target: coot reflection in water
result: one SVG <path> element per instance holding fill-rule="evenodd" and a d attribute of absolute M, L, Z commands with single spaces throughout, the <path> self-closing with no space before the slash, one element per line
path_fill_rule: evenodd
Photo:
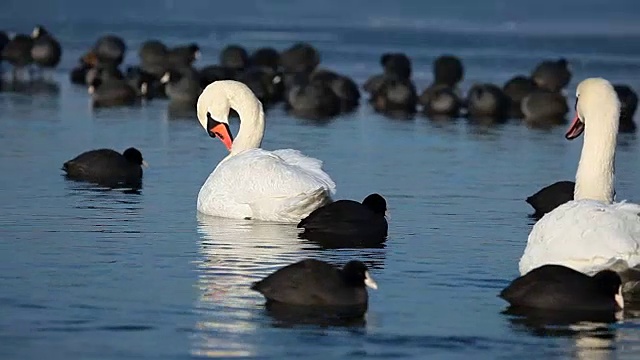
<path fill-rule="evenodd" d="M 307 306 L 301 306 L 272 302 L 267 302 L 265 305 L 266 313 L 273 318 L 273 326 L 280 327 L 290 327 L 302 325 L 333 326 L 341 326 L 355 328 L 365 327 L 366 323 L 366 316 L 355 316 L 352 314 L 360 314 L 366 312 L 366 306 L 338 307 L 324 307 L 320 308 Z"/>
<path fill-rule="evenodd" d="M 13 92 L 28 96 L 41 95 L 58 96 L 60 92 L 60 85 L 56 81 L 46 80 L 39 80 L 41 79 L 28 82 L 4 82 L 0 81 L 0 91 Z"/>
<path fill-rule="evenodd" d="M 134 239 L 138 242 L 143 232 L 144 196 L 136 189 L 110 189 L 88 183 L 69 181 L 66 187 L 66 202 L 79 211 L 71 218 L 67 217 L 61 222 L 69 232 L 97 231 L 101 235 L 91 235 L 98 243 L 92 245 L 94 250 L 108 258 L 105 262 L 116 261 L 110 256 L 124 250 L 118 248 L 118 240 L 113 240 L 113 234 L 119 234 L 122 239 Z"/>
<path fill-rule="evenodd" d="M 319 233 L 299 233 L 298 238 L 308 240 L 309 243 L 314 244 L 324 249 L 384 249 L 387 238 L 372 238 L 364 236 L 354 235 L 342 235 Z"/>
<path fill-rule="evenodd" d="M 510 315 L 509 320 L 514 331 L 525 332 L 538 337 L 554 337 L 573 338 L 575 342 L 575 356 L 579 359 L 604 359 L 609 358 L 615 354 L 615 343 L 618 336 L 617 329 L 612 325 L 622 319 L 622 312 L 615 313 L 599 312 L 557 312 L 509 307 L 502 314 Z"/>
<path fill-rule="evenodd" d="M 602 324 L 603 327 L 622 319 L 622 311 L 617 312 L 579 311 L 558 311 L 539 309 L 535 309 L 510 306 L 501 313 L 508 315 L 511 323 L 516 324 L 525 325 L 532 329 L 554 328 L 565 327 L 586 322 Z"/>
<path fill-rule="evenodd" d="M 106 187 L 102 185 L 73 180 L 69 179 L 67 182 L 68 196 L 74 198 L 78 198 L 77 208 L 82 209 L 92 209 L 115 210 L 114 206 L 120 207 L 121 205 L 126 210 L 141 210 L 140 200 L 141 201 L 140 195 L 142 195 L 141 188 L 116 188 Z"/>
<path fill-rule="evenodd" d="M 70 185 L 69 188 L 81 191 L 100 192 L 113 191 L 111 190 L 119 191 L 126 194 L 140 194 L 143 187 L 142 181 L 138 181 L 127 183 L 123 183 L 104 181 L 96 182 L 94 183 L 76 179 L 68 174 L 61 174 Z"/>

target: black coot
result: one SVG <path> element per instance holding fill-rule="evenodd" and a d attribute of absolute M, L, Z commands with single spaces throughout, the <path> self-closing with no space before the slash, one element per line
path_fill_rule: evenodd
<path fill-rule="evenodd" d="M 44 69 L 51 69 L 56 67 L 60 62 L 62 54 L 62 49 L 60 44 L 57 39 L 42 26 L 38 25 L 34 29 L 32 33 L 33 43 L 31 50 L 31 56 L 35 64 Z"/>
<path fill-rule="evenodd" d="M 142 166 L 147 166 L 140 151 L 134 148 L 128 148 L 122 154 L 110 149 L 100 149 L 84 152 L 73 159 L 64 163 L 62 169 L 67 173 L 67 177 L 74 180 L 86 181 L 112 187 L 140 187 L 143 174 Z"/>
<path fill-rule="evenodd" d="M 371 277 L 365 264 L 356 260 L 348 262 L 343 268 L 339 269 L 328 263 L 313 259 L 306 259 L 296 263 L 283 267 L 260 281 L 254 283 L 250 288 L 260 293 L 267 299 L 267 303 L 273 302 L 292 305 L 307 306 L 325 306 L 329 307 L 344 306 L 366 306 L 368 302 L 368 295 L 365 286 L 377 289 L 377 285 Z"/>
<path fill-rule="evenodd" d="M 559 265 L 543 265 L 516 279 L 498 295 L 515 307 L 536 309 L 591 312 L 596 311 L 616 311 L 622 309 L 624 305 L 622 294 L 622 282 L 620 277 L 616 272 L 609 270 L 602 270 L 592 277 L 567 267 Z"/>
<path fill-rule="evenodd" d="M 364 240 L 368 239 L 372 242 L 379 242 L 386 238 L 388 230 L 388 224 L 385 217 L 387 209 L 387 204 L 385 199 L 380 195 L 375 193 L 366 197 L 362 203 L 351 200 L 339 200 L 316 209 L 305 218 L 301 220 L 296 227 L 305 229 L 303 235 L 318 234 L 344 236 L 352 236 L 360 238 Z"/>

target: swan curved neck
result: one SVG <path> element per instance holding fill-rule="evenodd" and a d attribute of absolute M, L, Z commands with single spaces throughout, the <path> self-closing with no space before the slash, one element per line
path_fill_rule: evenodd
<path fill-rule="evenodd" d="M 238 133 L 232 144 L 230 155 L 234 155 L 246 150 L 260 147 L 264 134 L 265 126 L 264 113 L 261 102 L 252 94 L 247 94 L 243 92 L 229 93 L 229 101 L 230 107 L 236 111 L 240 118 L 240 125 Z"/>
<path fill-rule="evenodd" d="M 618 130 L 618 120 L 619 114 L 616 108 L 607 109 L 607 106 L 602 106 L 597 110 L 591 112 L 585 120 L 584 142 L 576 176 L 576 183 L 574 193 L 574 200 L 587 199 L 597 200 L 606 203 L 613 203 L 614 185 L 614 172 L 615 152 Z"/>

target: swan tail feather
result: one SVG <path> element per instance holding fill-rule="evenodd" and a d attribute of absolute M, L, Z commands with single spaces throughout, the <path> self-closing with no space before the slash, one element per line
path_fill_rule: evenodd
<path fill-rule="evenodd" d="M 256 218 L 269 221 L 275 221 L 291 223 L 297 223 L 307 216 L 316 209 L 328 203 L 332 202 L 330 191 L 322 186 L 312 191 L 301 193 L 295 196 L 287 198 L 277 199 L 272 198 L 254 202 L 249 204 Z"/>
<path fill-rule="evenodd" d="M 317 189 L 307 193 L 304 193 L 297 197 L 291 199 L 287 203 L 283 204 L 283 212 L 291 216 L 291 220 L 295 220 L 297 222 L 306 217 L 314 210 L 331 202 L 331 191 L 323 187 Z"/>
<path fill-rule="evenodd" d="M 622 201 L 617 203 L 612 204 L 613 207 L 617 209 L 621 210 L 625 212 L 630 213 L 630 215 L 640 216 L 640 205 L 632 203 L 630 203 L 625 200 Z"/>
<path fill-rule="evenodd" d="M 300 151 L 292 149 L 281 149 L 273 151 L 273 154 L 279 157 L 288 164 L 299 167 L 300 169 L 313 176 L 313 178 L 328 190 L 333 195 L 336 193 L 336 184 L 332 179 L 322 168 L 323 163 L 321 160 L 303 155 Z"/>

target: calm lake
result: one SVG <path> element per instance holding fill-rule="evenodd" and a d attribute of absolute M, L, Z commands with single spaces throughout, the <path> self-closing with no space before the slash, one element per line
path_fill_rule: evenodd
<path fill-rule="evenodd" d="M 390 209 L 389 238 L 384 248 L 330 250 L 297 238 L 296 226 L 210 218 L 196 214 L 196 197 L 201 185 L 227 151 L 218 140 L 209 138 L 194 118 L 175 119 L 167 115 L 167 101 L 155 100 L 141 107 L 92 111 L 86 89 L 69 83 L 68 72 L 99 35 L 110 32 L 123 36 L 129 47 L 126 64 L 136 64 L 139 44 L 154 37 L 173 45 L 197 41 L 204 55 L 195 65 L 215 63 L 221 48 L 233 42 L 251 49 L 269 45 L 282 50 L 296 41 L 311 41 L 322 53 L 322 65 L 353 77 L 359 84 L 380 71 L 379 56 L 386 51 L 403 51 L 413 59 L 416 86 L 421 90 L 430 82 L 432 59 L 445 52 L 460 55 L 466 67 L 464 90 L 477 81 L 501 84 L 518 73 L 527 74 L 542 58 L 568 57 L 574 74 L 568 93 L 572 104 L 577 83 L 586 77 L 599 76 L 640 89 L 640 3 L 635 1 L 484 1 L 334 1 L 320 2 L 164 0 L 86 2 L 75 0 L 9 0 L 0 5 L 0 28 L 29 33 L 35 24 L 44 24 L 64 46 L 63 62 L 54 76 L 58 88 L 34 94 L 0 92 L 0 359 L 176 359 L 242 356 L 279 359 L 294 358 L 538 359 L 542 358 L 631 359 L 640 358 L 640 319 L 626 313 L 623 321 L 586 330 L 573 326 L 548 331 L 501 313 L 507 304 L 496 296 L 518 273 L 517 264 L 532 224 L 524 198 L 554 181 L 573 179 L 583 141 L 566 142 L 563 126 L 548 130 L 531 129 L 515 121 L 497 127 L 464 121 L 435 122 L 419 116 L 412 120 L 391 120 L 374 113 L 365 101 L 356 112 L 321 124 L 289 117 L 280 107 L 268 111 L 264 149 L 293 148 L 324 161 L 324 168 L 337 183 L 337 198 L 361 200 L 372 191 L 385 195 Z M 262 296 L 248 289 L 250 283 L 287 264 L 310 256 L 340 264 L 356 258 L 366 261 L 380 289 L 370 292 L 370 307 L 364 322 L 347 327 L 285 324 L 267 314 Z M 84 151 L 105 146 L 120 151 L 132 146 L 138 147 L 151 167 L 145 170 L 143 190 L 136 195 L 64 180 L 60 165 Z M 619 137 L 616 166 L 616 197 L 640 203 L 640 138 L 628 134 Z"/>

